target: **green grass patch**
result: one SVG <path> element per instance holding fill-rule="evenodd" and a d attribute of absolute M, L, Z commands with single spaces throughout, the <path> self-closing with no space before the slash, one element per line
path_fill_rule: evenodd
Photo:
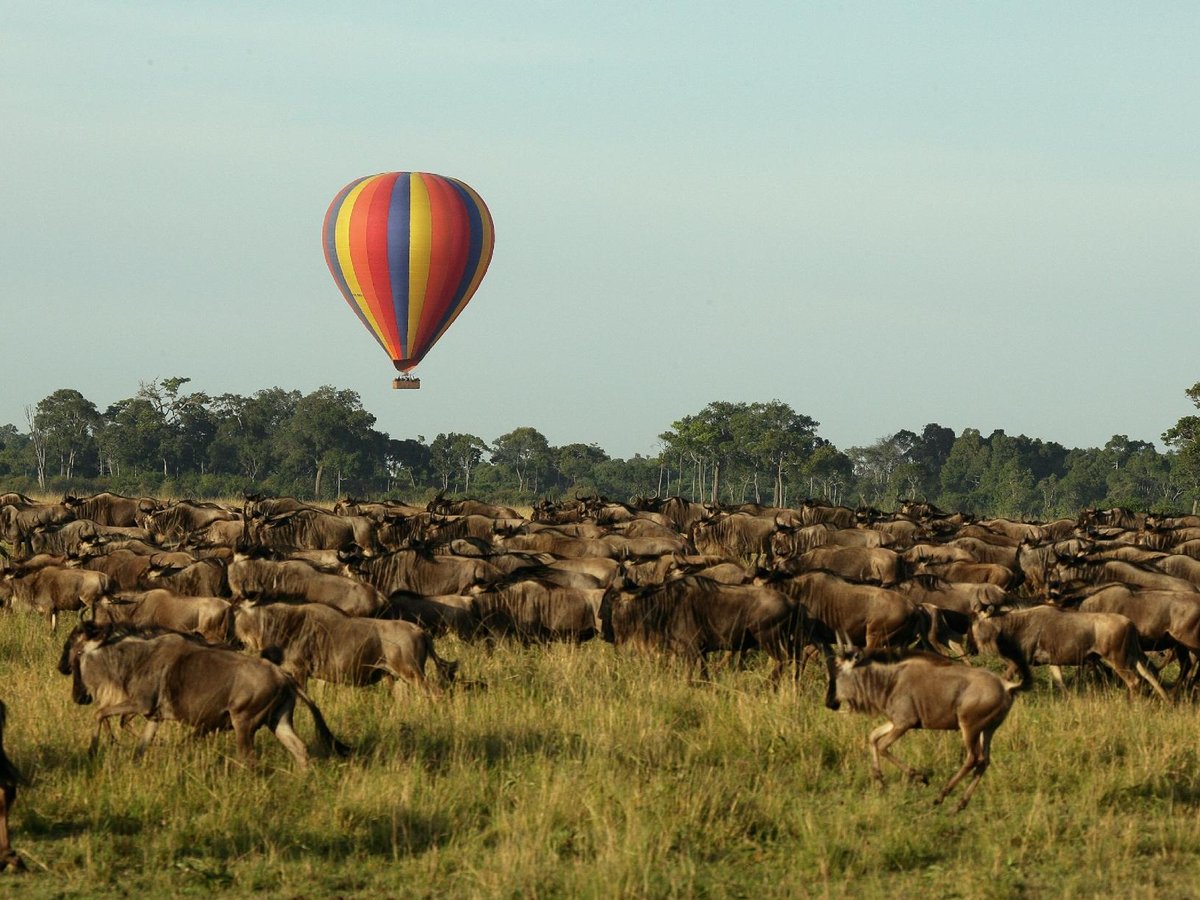
<path fill-rule="evenodd" d="M 1022 696 L 994 742 L 992 768 L 964 814 L 931 805 L 936 790 L 961 762 L 958 734 L 913 732 L 896 747 L 902 757 L 931 774 L 932 787 L 911 786 L 890 768 L 882 791 L 869 778 L 866 738 L 874 720 L 825 710 L 820 667 L 809 667 L 801 684 L 773 692 L 766 684 L 769 662 L 758 660 L 743 671 L 721 670 L 712 685 L 690 685 L 677 668 L 595 643 L 582 647 L 481 647 L 444 639 L 439 652 L 462 661 L 464 678 L 482 685 L 433 700 L 411 693 L 398 704 L 385 688 L 355 689 L 314 683 L 312 692 L 334 730 L 358 750 L 349 760 L 318 760 L 303 774 L 268 733 L 259 732 L 257 771 L 241 765 L 229 733 L 198 740 L 169 723 L 141 762 L 132 759 L 132 733 L 87 758 L 93 710 L 71 704 L 69 681 L 54 670 L 65 628 L 52 637 L 39 617 L 0 615 L 0 695 L 11 708 L 7 747 L 32 780 L 13 815 L 14 843 L 33 869 L 27 876 L 0 878 L 0 892 L 24 896 L 253 894 L 273 896 L 586 897 L 641 896 L 889 896 L 919 894 L 970 897 L 1190 895 L 1200 875 L 1200 758 L 1194 706 L 1126 698 L 1123 687 L 1057 695 L 1044 684 Z M 300 712 L 300 733 L 312 740 L 311 721 Z"/>

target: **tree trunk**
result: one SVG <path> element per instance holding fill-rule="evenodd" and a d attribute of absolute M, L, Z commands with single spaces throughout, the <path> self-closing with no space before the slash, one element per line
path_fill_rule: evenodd
<path fill-rule="evenodd" d="M 316 468 L 314 491 L 314 499 L 319 500 L 321 496 L 321 492 L 324 469 L 324 465 L 318 462 Z"/>

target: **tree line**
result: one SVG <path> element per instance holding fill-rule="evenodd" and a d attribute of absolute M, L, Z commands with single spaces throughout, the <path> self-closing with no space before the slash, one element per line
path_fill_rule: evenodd
<path fill-rule="evenodd" d="M 355 391 L 324 386 L 308 394 L 272 386 L 248 396 L 190 391 L 188 377 L 171 377 L 142 383 L 135 395 L 101 410 L 76 389 L 63 388 L 26 408 L 24 425 L 0 425 L 0 487 L 11 490 L 76 493 L 100 490 L 166 496 L 227 497 L 247 493 L 279 493 L 317 500 L 353 495 L 421 500 L 441 491 L 510 503 L 531 503 L 540 498 L 595 494 L 619 498 L 674 494 L 704 502 L 794 504 L 810 497 L 840 504 L 891 509 L 903 498 L 926 499 L 944 508 L 985 515 L 1045 519 L 1076 514 L 1081 508 L 1118 506 L 1161 511 L 1195 510 L 1200 499 L 1200 416 L 1185 416 L 1162 434 L 1163 452 L 1150 442 L 1115 434 L 1103 447 L 1070 448 L 1053 441 L 966 428 L 960 433 L 935 423 L 885 436 L 870 445 L 840 449 L 818 434 L 819 423 L 782 402 L 715 402 L 670 424 L 652 453 L 615 459 L 596 443 L 553 446 L 537 428 L 526 424 L 490 440 L 467 432 L 395 438 L 380 430 Z M 1184 392 L 1200 410 L 1200 382 Z"/>

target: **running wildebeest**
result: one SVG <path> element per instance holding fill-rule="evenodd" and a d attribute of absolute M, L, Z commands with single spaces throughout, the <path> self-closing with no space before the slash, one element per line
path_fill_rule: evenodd
<path fill-rule="evenodd" d="M 1020 684 L 1006 681 L 986 670 L 958 664 L 936 654 L 916 653 L 896 659 L 874 654 L 863 654 L 831 660 L 826 705 L 835 711 L 844 702 L 854 711 L 887 715 L 889 722 L 870 733 L 872 775 L 882 785 L 881 755 L 912 779 L 927 785 L 928 778 L 890 753 L 888 748 L 911 729 L 960 730 L 967 752 L 962 766 L 940 791 L 934 803 L 938 805 L 971 770 L 975 773 L 955 811 L 963 810 L 990 764 L 990 745 L 994 733 L 1008 714 Z"/>
<path fill-rule="evenodd" d="M 60 673 L 73 675 L 73 700 L 81 705 L 97 702 L 97 729 L 90 748 L 94 751 L 98 745 L 100 731 L 110 717 L 140 715 L 148 720 L 137 749 L 139 757 L 152 740 L 161 721 L 174 720 L 193 726 L 199 735 L 232 727 L 240 754 L 252 764 L 254 760 L 253 737 L 258 729 L 266 724 L 302 769 L 308 765 L 307 747 L 293 729 L 292 718 L 296 700 L 301 699 L 312 712 L 321 751 L 347 752 L 332 734 L 316 706 L 280 667 L 268 659 L 247 656 L 223 647 L 212 646 L 187 635 L 166 631 L 144 631 L 82 622 L 67 638 L 59 664 Z"/>

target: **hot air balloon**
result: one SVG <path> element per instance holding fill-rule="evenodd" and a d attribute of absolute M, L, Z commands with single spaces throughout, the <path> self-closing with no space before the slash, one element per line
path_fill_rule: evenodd
<path fill-rule="evenodd" d="M 364 177 L 350 183 L 336 195 L 324 219 L 323 241 L 326 260 L 334 279 L 350 307 L 391 358 L 401 377 L 394 380 L 393 387 L 419 387 L 420 381 L 407 375 L 423 358 L 462 311 L 476 291 L 489 265 L 495 241 L 491 215 L 477 192 L 459 180 L 422 172 L 394 172 Z"/>

